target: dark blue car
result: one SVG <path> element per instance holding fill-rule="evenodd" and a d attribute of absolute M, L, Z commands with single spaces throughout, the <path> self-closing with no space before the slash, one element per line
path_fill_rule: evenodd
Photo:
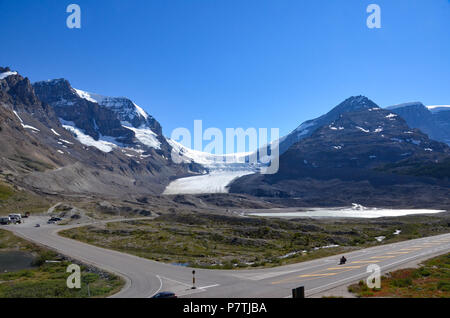
<path fill-rule="evenodd" d="M 170 292 L 162 292 L 158 293 L 151 298 L 176 298 L 178 297 L 174 294 L 176 293 Z"/>

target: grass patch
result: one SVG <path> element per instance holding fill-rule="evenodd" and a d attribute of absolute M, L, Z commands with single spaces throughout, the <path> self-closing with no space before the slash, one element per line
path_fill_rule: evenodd
<path fill-rule="evenodd" d="M 33 253 L 36 257 L 34 264 L 36 267 L 32 269 L 22 270 L 12 272 L 0 273 L 0 298 L 73 298 L 96 297 L 106 297 L 119 291 L 124 284 L 121 278 L 109 273 L 104 272 L 92 267 L 79 264 L 81 268 L 81 289 L 69 289 L 66 285 L 66 281 L 70 273 L 66 273 L 67 265 L 77 262 L 69 260 L 54 252 L 40 247 L 34 244 L 20 238 L 5 230 L 0 230 L 0 250 L 9 250 L 13 249 Z M 49 260 L 56 260 L 59 262 L 53 263 L 45 262 Z"/>
<path fill-rule="evenodd" d="M 390 220 L 329 221 L 304 219 L 300 220 L 290 220 L 255 218 L 245 218 L 221 215 L 197 213 L 164 214 L 152 220 L 123 222 L 89 226 L 67 230 L 59 233 L 64 236 L 91 244 L 167 263 L 175 263 L 195 267 L 218 269 L 233 269 L 255 267 L 270 267 L 299 262 L 348 252 L 359 248 L 379 245 L 375 237 L 386 236 L 385 242 L 389 243 L 407 239 L 448 232 L 449 217 L 428 218 L 427 223 L 421 218 L 410 218 L 406 221 Z M 400 235 L 393 234 L 398 228 L 402 231 Z M 340 245 L 333 248 L 321 248 L 329 245 Z"/>
<path fill-rule="evenodd" d="M 382 276 L 380 289 L 369 289 L 363 281 L 348 287 L 349 292 L 355 293 L 358 297 L 389 297 L 412 298 L 450 298 L 450 253 L 426 260 L 419 269 L 403 269 L 392 272 Z"/>
<path fill-rule="evenodd" d="M 18 213 L 25 214 L 25 212 L 36 213 L 41 213 L 49 208 L 51 204 L 48 200 L 41 196 L 36 195 L 31 193 L 24 190 L 17 190 L 7 184 L 0 181 L 0 216 L 7 215 L 11 213 Z"/>
<path fill-rule="evenodd" d="M 4 184 L 0 183 L 0 200 L 6 200 L 11 197 L 14 193 L 13 189 L 10 187 Z"/>

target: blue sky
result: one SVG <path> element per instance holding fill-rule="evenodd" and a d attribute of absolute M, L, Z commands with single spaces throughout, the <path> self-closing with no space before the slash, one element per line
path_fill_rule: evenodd
<path fill-rule="evenodd" d="M 351 95 L 366 95 L 381 106 L 417 100 L 429 105 L 450 103 L 450 0 L 308 0 L 94 0 L 49 0 L 33 1 L 0 0 L 0 28 L 1 32 L 0 65 L 11 67 L 34 81 L 65 77 L 77 88 L 106 95 L 129 97 L 160 121 L 167 136 L 177 127 L 192 128 L 194 119 L 202 119 L 204 127 L 257 127 L 279 127 L 281 135 L 285 135 L 305 120 L 321 115 Z M 78 3 L 82 10 L 82 30 L 71 30 L 66 27 L 66 7 L 71 3 Z M 375 2 L 382 8 L 382 29 L 373 30 L 366 27 L 366 6 Z"/>

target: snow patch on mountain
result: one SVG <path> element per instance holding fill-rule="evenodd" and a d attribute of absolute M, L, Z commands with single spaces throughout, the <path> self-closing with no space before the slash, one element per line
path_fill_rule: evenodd
<path fill-rule="evenodd" d="M 435 113 L 443 111 L 450 111 L 450 105 L 434 105 L 432 106 L 425 106 L 433 113 Z"/>
<path fill-rule="evenodd" d="M 129 124 L 129 121 L 135 118 L 135 116 L 139 116 L 147 120 L 149 116 L 142 108 L 127 98 L 123 97 L 110 97 L 92 93 L 80 90 L 74 88 L 74 89 L 78 96 L 84 99 L 112 109 L 120 115 L 121 119 L 125 124 Z"/>
<path fill-rule="evenodd" d="M 136 108 L 137 112 L 143 117 L 146 119 L 148 119 L 148 114 L 140 107 L 133 102 L 133 104 Z"/>
<path fill-rule="evenodd" d="M 90 93 L 77 89 L 74 88 L 75 91 L 79 97 L 87 100 L 91 102 L 98 103 L 98 99 L 94 98 L 93 97 L 94 94 Z M 95 95 L 98 96 L 100 95 Z"/>
<path fill-rule="evenodd" d="M 116 143 L 112 142 L 113 137 L 103 136 L 98 140 L 96 140 L 90 136 L 84 133 L 76 127 L 75 123 L 68 121 L 66 121 L 60 118 L 60 121 L 63 127 L 64 128 L 72 133 L 79 142 L 89 147 L 94 147 L 106 153 L 111 152 L 114 148 L 118 146 Z"/>
<path fill-rule="evenodd" d="M 40 132 L 40 130 L 32 126 L 24 124 L 23 121 L 16 111 L 13 111 L 13 112 L 19 120 L 23 128 L 28 129 L 34 130 L 35 131 Z"/>
<path fill-rule="evenodd" d="M 354 127 L 357 128 L 357 129 L 366 133 L 369 133 L 371 131 L 358 126 Z"/>
<path fill-rule="evenodd" d="M 379 127 L 375 129 L 374 132 L 377 133 L 382 132 L 384 129 L 381 127 Z"/>
<path fill-rule="evenodd" d="M 329 125 L 329 128 L 332 130 L 344 130 L 345 128 L 341 126 L 337 127 L 332 126 L 334 125 Z"/>
<path fill-rule="evenodd" d="M 136 137 L 141 143 L 145 145 L 156 149 L 160 149 L 161 143 L 157 138 L 157 135 L 151 129 L 145 128 L 136 128 L 123 125 L 123 127 L 133 131 L 134 132 Z"/>
<path fill-rule="evenodd" d="M 59 139 L 59 141 L 67 144 L 72 145 L 73 143 L 63 139 Z"/>
<path fill-rule="evenodd" d="M 8 77 L 9 76 L 13 75 L 17 75 L 18 73 L 16 72 L 9 71 L 1 73 L 0 74 L 0 80 L 2 80 Z"/>
<path fill-rule="evenodd" d="M 386 118 L 391 119 L 395 118 L 396 116 L 397 118 L 397 115 L 392 113 L 390 113 L 390 114 L 386 116 Z"/>

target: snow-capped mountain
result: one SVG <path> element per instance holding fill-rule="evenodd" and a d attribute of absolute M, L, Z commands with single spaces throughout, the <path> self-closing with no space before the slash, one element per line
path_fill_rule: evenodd
<path fill-rule="evenodd" d="M 374 109 L 379 108 L 378 106 L 366 97 L 362 96 L 355 96 L 349 98 L 335 107 L 327 113 L 317 118 L 306 121 L 285 137 L 281 138 L 279 142 L 280 154 L 284 153 L 291 146 L 301 140 L 311 135 L 319 128 L 325 125 L 329 125 L 333 121 L 339 118 L 342 114 L 362 109 Z"/>
<path fill-rule="evenodd" d="M 428 135 L 432 139 L 450 144 L 450 105 L 425 106 L 419 102 L 413 102 L 392 106 L 386 108 L 399 115 L 406 120 L 407 124 L 412 128 L 417 128 Z M 360 109 L 375 109 L 380 107 L 366 97 L 362 96 L 355 96 L 349 98 L 337 106 L 327 113 L 317 118 L 303 122 L 303 123 L 289 134 L 279 139 L 279 144 L 280 154 L 284 153 L 290 146 L 303 139 L 311 135 L 319 128 L 330 123 L 342 114 Z"/>
<path fill-rule="evenodd" d="M 161 148 L 161 141 L 159 139 L 165 140 L 162 136 L 162 129 L 159 123 L 151 116 L 144 111 L 144 110 L 129 99 L 124 97 L 109 97 L 91 93 L 76 89 L 74 89 L 80 97 L 105 107 L 113 111 L 117 116 L 123 127 L 134 132 L 136 139 L 142 144 L 148 147 L 159 149 Z"/>
<path fill-rule="evenodd" d="M 34 88 L 39 98 L 52 106 L 60 118 L 63 127 L 75 134 L 80 142 L 88 146 L 93 146 L 104 152 L 109 152 L 116 147 L 128 147 L 143 152 L 153 149 L 165 156 L 169 155 L 170 147 L 162 134 L 162 129 L 160 125 L 153 117 L 149 115 L 140 107 L 127 98 L 123 97 L 109 97 L 86 92 L 72 87 L 68 81 L 62 79 L 33 83 Z"/>
<path fill-rule="evenodd" d="M 74 89 L 77 94 L 82 98 L 105 107 L 113 111 L 124 126 L 145 129 L 143 128 L 151 129 L 156 134 L 160 134 L 162 133 L 160 124 L 151 116 L 144 111 L 144 110 L 129 99 L 124 97 L 110 97 L 86 92 L 78 89 Z"/>
<path fill-rule="evenodd" d="M 419 130 L 410 127 L 418 126 L 425 131 L 432 125 L 440 127 L 441 133 L 448 127 L 450 110 L 445 106 L 402 105 L 389 110 L 382 109 L 366 97 L 358 96 L 349 98 L 323 116 L 305 122 L 290 134 L 280 140 L 280 171 L 274 175 L 261 175 L 257 173 L 262 166 L 247 161 L 256 153 L 215 155 L 193 150 L 163 136 L 160 123 L 129 99 L 124 97 L 107 97 L 73 88 L 66 79 L 52 80 L 33 84 L 15 71 L 0 66 L 0 178 L 39 193 L 115 196 L 158 194 L 230 192 L 242 192 L 260 196 L 303 197 L 314 202 L 328 194 L 344 203 L 347 191 L 353 199 L 359 195 L 364 199 L 371 192 L 384 198 L 403 197 L 418 186 L 431 198 L 435 196 L 446 197 L 450 188 L 447 181 L 439 181 L 441 165 L 445 166 L 450 154 L 450 148 L 444 144 L 431 140 Z M 385 184 L 389 189 L 373 188 Z"/>
<path fill-rule="evenodd" d="M 166 190 L 165 194 L 216 192 L 225 192 L 229 182 L 237 177 L 258 171 L 256 167 L 245 162 L 245 154 L 215 155 L 193 150 L 163 136 L 161 126 L 156 120 L 128 98 L 122 97 L 109 97 L 73 88 L 67 80 L 60 79 L 35 83 L 34 87 L 39 98 L 53 106 L 63 127 L 74 135 L 78 141 L 87 146 L 96 148 L 103 152 L 110 152 L 115 149 L 141 160 L 149 156 L 159 156 L 172 163 L 187 167 L 187 171 L 199 175 L 173 181 Z"/>
<path fill-rule="evenodd" d="M 179 177 L 189 176 L 203 168 L 195 163 L 175 163 L 170 159 L 171 148 L 161 133 L 161 129 L 157 121 L 130 102 L 124 99 L 116 100 L 111 108 L 84 98 L 63 79 L 36 83 L 32 86 L 28 79 L 9 69 L 0 67 L 0 179 L 37 193 L 54 194 L 118 196 L 123 198 L 138 195 L 161 194 L 170 181 Z M 119 100 L 123 106 L 119 108 Z"/>
<path fill-rule="evenodd" d="M 420 190 L 424 195 L 409 199 L 428 203 L 443 195 L 450 195 L 448 176 L 441 175 L 437 171 L 448 171 L 450 149 L 446 144 L 432 140 L 420 130 L 409 127 L 404 119 L 393 111 L 380 108 L 376 104 L 364 97 L 359 96 L 348 99 L 326 115 L 320 118 L 321 124 L 318 128 L 315 121 L 306 122 L 311 126 L 301 125 L 297 133 L 305 132 L 299 141 L 291 145 L 280 157 L 280 169 L 275 175 L 261 175 L 257 174 L 241 177 L 230 184 L 231 192 L 274 197 L 295 198 L 305 204 L 312 202 L 317 203 L 351 204 L 350 200 L 367 203 L 382 202 L 395 204 L 395 200 L 405 203 L 412 192 Z M 312 127 L 315 131 L 305 131 Z"/>
<path fill-rule="evenodd" d="M 446 105 L 428 106 L 423 105 L 421 102 L 412 102 L 386 107 L 390 110 L 405 119 L 409 126 L 413 128 L 417 128 L 428 135 L 432 139 L 444 142 L 450 145 L 450 106 Z"/>

